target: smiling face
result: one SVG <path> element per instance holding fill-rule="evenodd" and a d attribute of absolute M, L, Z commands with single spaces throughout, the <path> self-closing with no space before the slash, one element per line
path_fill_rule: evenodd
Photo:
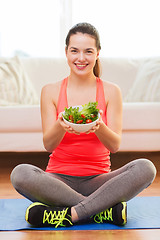
<path fill-rule="evenodd" d="M 88 34 L 79 33 L 78 31 L 78 33 L 71 35 L 68 47 L 66 50 L 66 55 L 69 67 L 70 67 L 71 73 L 71 74 L 75 74 L 80 76 L 93 75 L 93 69 L 94 67 L 99 54 L 99 51 L 97 51 L 96 44 L 96 42 L 94 38 Z"/>

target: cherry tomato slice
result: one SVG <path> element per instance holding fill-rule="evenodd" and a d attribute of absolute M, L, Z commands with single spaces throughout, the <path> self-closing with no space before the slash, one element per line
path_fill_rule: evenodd
<path fill-rule="evenodd" d="M 83 114 L 80 115 L 82 116 L 80 117 L 85 118 L 85 115 Z"/>
<path fill-rule="evenodd" d="M 83 120 L 79 120 L 75 123 L 80 124 L 84 121 Z"/>
<path fill-rule="evenodd" d="M 91 123 L 93 121 L 91 119 L 87 119 L 86 122 L 87 123 Z"/>
<path fill-rule="evenodd" d="M 69 120 L 73 120 L 73 115 L 69 115 Z"/>

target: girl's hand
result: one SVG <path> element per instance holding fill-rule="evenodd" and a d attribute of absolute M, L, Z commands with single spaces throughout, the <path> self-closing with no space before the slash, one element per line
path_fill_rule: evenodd
<path fill-rule="evenodd" d="M 58 120 L 60 124 L 66 132 L 73 133 L 79 135 L 80 133 L 75 131 L 72 127 L 66 124 L 63 119 L 62 112 L 58 115 Z"/>
<path fill-rule="evenodd" d="M 63 120 L 62 112 L 61 112 L 58 117 L 59 122 L 62 127 L 63 127 L 66 132 L 73 133 L 79 135 L 80 133 L 81 132 L 77 132 L 72 128 L 66 124 Z M 96 125 L 92 127 L 89 131 L 85 132 L 86 134 L 93 133 L 98 130 L 103 121 L 102 122 L 102 117 L 103 111 L 101 110 L 98 112 L 100 113 L 100 117 L 99 119 L 96 123 Z"/>
<path fill-rule="evenodd" d="M 103 122 L 102 118 L 103 110 L 100 110 L 99 113 L 100 113 L 100 117 L 98 121 L 97 121 L 95 126 L 93 126 L 90 130 L 86 132 L 86 134 L 93 133 L 98 130 L 100 126 Z"/>

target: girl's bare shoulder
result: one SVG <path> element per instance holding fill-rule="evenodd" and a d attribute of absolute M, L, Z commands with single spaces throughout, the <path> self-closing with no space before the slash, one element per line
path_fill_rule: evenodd
<path fill-rule="evenodd" d="M 103 81 L 104 89 L 116 90 L 119 91 L 120 89 L 120 87 L 116 84 L 112 82 L 108 81 Z"/>
<path fill-rule="evenodd" d="M 109 98 L 117 96 L 121 96 L 121 91 L 120 87 L 116 84 L 112 82 L 108 81 L 103 81 L 104 90 L 105 96 L 109 96 L 107 97 Z"/>
<path fill-rule="evenodd" d="M 41 96 L 46 98 L 50 98 L 55 102 L 56 102 L 58 98 L 61 85 L 61 82 L 63 81 L 58 81 L 54 83 L 49 83 L 43 86 L 41 93 Z"/>
<path fill-rule="evenodd" d="M 61 84 L 62 81 L 58 81 L 54 83 L 49 83 L 43 86 L 42 91 L 48 91 L 48 92 L 52 91 L 56 91 L 60 88 Z"/>

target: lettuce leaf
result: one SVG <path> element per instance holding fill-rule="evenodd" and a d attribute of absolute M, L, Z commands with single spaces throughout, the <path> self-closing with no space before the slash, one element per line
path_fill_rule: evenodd
<path fill-rule="evenodd" d="M 77 123 L 77 121 L 81 120 L 81 123 L 86 124 L 86 120 L 90 119 L 92 122 L 98 119 L 98 115 L 99 109 L 97 107 L 98 103 L 96 102 L 90 102 L 87 104 L 82 105 L 83 108 L 80 112 L 79 107 L 73 107 L 65 108 L 65 110 L 63 114 L 63 116 L 66 120 L 70 122 Z"/>

